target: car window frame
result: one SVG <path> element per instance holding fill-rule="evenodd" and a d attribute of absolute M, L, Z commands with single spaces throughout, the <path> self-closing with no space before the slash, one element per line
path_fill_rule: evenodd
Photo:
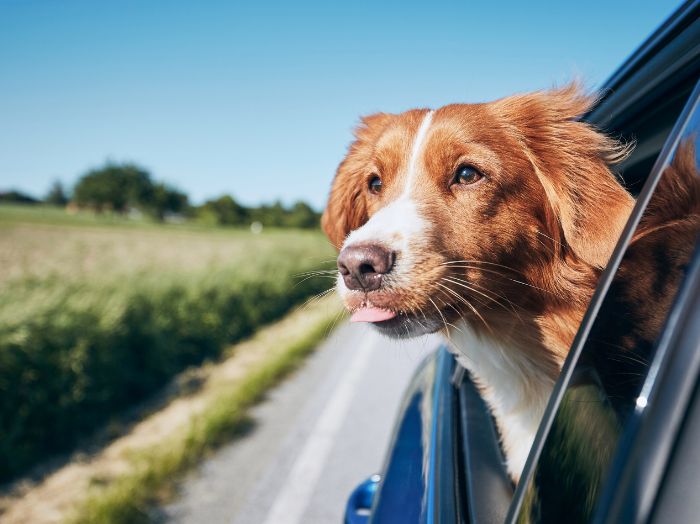
<path fill-rule="evenodd" d="M 663 477 L 679 434 L 679 430 L 691 401 L 700 371 L 700 354 L 697 350 L 699 346 L 700 309 L 698 303 L 700 296 L 700 245 L 696 244 L 687 273 L 668 316 L 655 354 L 638 398 L 641 401 L 627 423 L 605 481 L 592 522 L 598 524 L 616 524 L 646 522 L 652 512 Z"/>
<path fill-rule="evenodd" d="M 691 117 L 700 105 L 700 81 L 698 81 L 655 162 L 651 172 L 638 197 L 632 212 L 605 269 L 600 278 L 596 289 L 578 330 L 554 388 L 538 430 L 519 483 L 515 491 L 505 522 L 509 524 L 517 522 L 524 499 L 527 487 L 532 479 L 538 461 L 566 390 L 572 378 L 576 364 L 587 341 L 592 328 L 615 275 L 626 252 L 631 240 L 664 171 L 669 164 L 685 129 Z"/>
<path fill-rule="evenodd" d="M 698 381 L 700 352 L 700 255 L 696 261 L 693 285 L 688 287 L 688 302 L 681 313 L 680 326 L 678 339 L 672 342 L 677 346 L 676 352 L 680 354 L 675 367 L 680 369 L 683 374 L 688 375 L 688 364 L 694 364 L 695 382 L 693 390 L 687 398 L 687 404 L 681 416 L 680 426 L 672 444 L 672 448 L 664 464 L 663 480 L 656 490 L 649 517 L 646 521 L 650 524 L 660 524 L 668 522 L 687 523 L 697 522 L 697 516 L 700 512 L 700 499 L 696 496 L 695 489 L 700 469 L 700 455 L 696 444 L 700 436 L 700 379 Z M 671 369 L 669 380 L 664 380 L 661 385 L 673 387 L 678 378 Z M 658 420 L 652 415 L 647 425 L 642 421 L 642 432 L 645 425 L 653 430 L 652 425 Z M 664 396 L 666 387 L 657 393 Z M 671 393 L 672 399 L 678 396 Z M 632 491 L 631 496 L 638 496 Z"/>

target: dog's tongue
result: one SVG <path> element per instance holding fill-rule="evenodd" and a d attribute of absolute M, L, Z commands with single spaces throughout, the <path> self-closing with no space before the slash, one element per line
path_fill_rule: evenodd
<path fill-rule="evenodd" d="M 374 307 L 363 307 L 354 312 L 350 319 L 351 322 L 378 322 L 388 320 L 395 317 L 397 313 L 386 309 Z"/>

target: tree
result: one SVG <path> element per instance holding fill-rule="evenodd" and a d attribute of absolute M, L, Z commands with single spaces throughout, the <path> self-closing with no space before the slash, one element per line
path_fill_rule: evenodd
<path fill-rule="evenodd" d="M 277 201 L 271 205 L 263 204 L 256 208 L 251 209 L 253 220 L 257 221 L 267 227 L 282 227 L 285 225 L 286 217 L 286 211 L 280 201 Z"/>
<path fill-rule="evenodd" d="M 64 190 L 62 183 L 58 180 L 55 180 L 52 185 L 44 200 L 47 204 L 59 207 L 65 207 L 69 200 Z"/>
<path fill-rule="evenodd" d="M 230 195 L 223 195 L 217 199 L 209 200 L 202 205 L 198 213 L 201 220 L 206 221 L 213 222 L 219 225 L 242 225 L 246 224 L 251 220 L 247 209 L 238 203 Z"/>
<path fill-rule="evenodd" d="M 149 173 L 135 164 L 124 163 L 124 164 L 107 163 L 103 168 L 94 169 L 85 174 L 77 183 L 74 190 L 74 200 L 78 206 L 92 208 L 99 212 L 106 211 L 112 211 L 124 213 L 133 207 L 146 211 L 153 204 L 154 194 L 154 186 Z"/>
<path fill-rule="evenodd" d="M 320 220 L 320 216 L 306 203 L 302 201 L 297 201 L 287 215 L 286 225 L 290 227 L 303 228 L 311 228 L 318 227 Z"/>
<path fill-rule="evenodd" d="M 256 221 L 267 227 L 280 227 L 311 228 L 318 227 L 320 220 L 320 214 L 316 212 L 306 203 L 302 201 L 297 202 L 290 208 L 285 208 L 281 202 L 277 201 L 272 204 L 263 204 L 256 208 L 249 208 L 249 214 L 252 221 Z"/>
<path fill-rule="evenodd" d="M 40 202 L 33 197 L 19 191 L 13 190 L 8 191 L 0 191 L 0 203 L 17 204 L 36 204 Z"/>
<path fill-rule="evenodd" d="M 153 197 L 148 210 L 151 215 L 159 221 L 162 221 L 167 213 L 177 213 L 181 214 L 185 212 L 189 204 L 187 195 L 162 183 L 158 183 L 153 188 Z"/>

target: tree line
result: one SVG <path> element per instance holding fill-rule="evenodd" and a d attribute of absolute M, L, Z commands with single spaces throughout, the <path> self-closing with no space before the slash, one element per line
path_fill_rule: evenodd
<path fill-rule="evenodd" d="M 149 216 L 158 222 L 176 218 L 223 226 L 246 226 L 255 223 L 269 227 L 285 227 L 308 228 L 318 227 L 320 214 L 305 202 L 300 201 L 288 207 L 279 202 L 252 207 L 242 205 L 228 194 L 207 201 L 200 205 L 192 205 L 187 194 L 165 183 L 155 181 L 149 172 L 136 164 L 109 162 L 98 168 L 92 169 L 79 178 L 71 191 L 67 191 L 59 181 L 55 181 L 42 202 L 53 206 L 72 206 L 79 209 L 91 210 L 97 213 L 109 213 L 126 214 L 135 212 Z M 17 191 L 0 193 L 0 202 L 9 202 L 29 204 L 41 202 Z"/>

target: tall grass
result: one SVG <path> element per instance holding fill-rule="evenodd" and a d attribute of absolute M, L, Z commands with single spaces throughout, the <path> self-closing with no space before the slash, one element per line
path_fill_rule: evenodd
<path fill-rule="evenodd" d="M 45 225 L 39 216 L 31 215 L 32 220 L 0 215 L 0 364 L 0 481 L 9 479 L 46 456 L 69 449 L 120 410 L 149 395 L 184 367 L 218 356 L 225 345 L 245 337 L 261 325 L 282 315 L 301 300 L 330 286 L 331 282 L 319 278 L 301 279 L 298 274 L 318 268 L 333 255 L 319 232 L 275 231 L 256 236 L 246 231 L 199 230 L 173 227 L 140 228 L 63 225 Z"/>
<path fill-rule="evenodd" d="M 330 309 L 318 317 L 303 336 L 281 342 L 278 350 L 272 351 L 241 380 L 220 385 L 201 413 L 191 420 L 186 431 L 174 433 L 167 441 L 141 451 L 132 457 L 133 466 L 130 472 L 114 480 L 106 486 L 95 486 L 94 491 L 76 510 L 68 522 L 75 524 L 145 524 L 153 520 L 151 510 L 177 477 L 198 461 L 208 452 L 247 428 L 247 409 L 260 400 L 264 392 L 296 368 L 303 360 L 331 330 L 337 317 L 337 311 Z"/>

